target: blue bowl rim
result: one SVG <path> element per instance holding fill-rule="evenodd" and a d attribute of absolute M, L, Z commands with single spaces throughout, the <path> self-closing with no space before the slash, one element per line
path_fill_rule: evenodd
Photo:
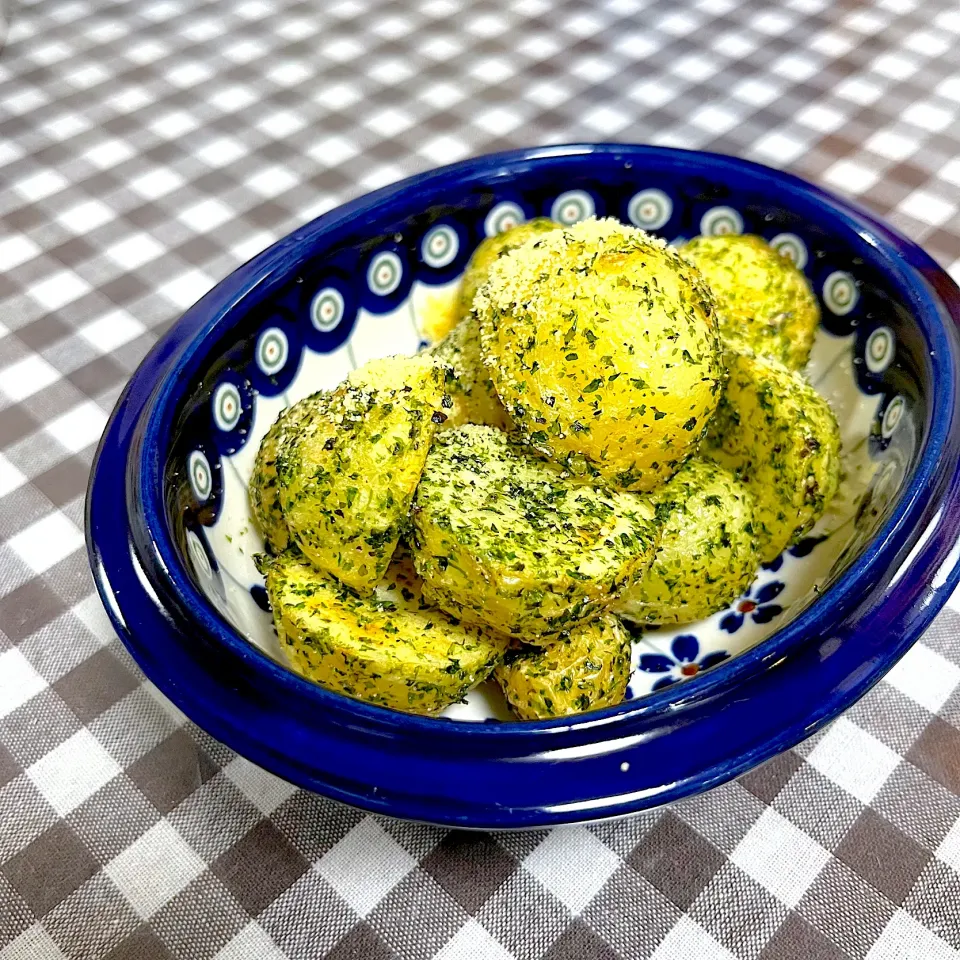
<path fill-rule="evenodd" d="M 867 547 L 818 600 L 757 646 L 690 680 L 677 690 L 668 689 L 580 718 L 481 725 L 465 722 L 457 723 L 466 733 L 497 737 L 516 730 L 557 730 L 638 713 L 652 715 L 668 711 L 673 702 L 710 696 L 783 655 L 823 622 L 826 606 L 847 601 L 863 578 L 884 569 L 891 551 L 891 541 L 903 527 L 913 528 L 925 504 L 946 438 L 944 418 L 938 414 L 956 403 L 956 366 L 951 379 L 951 354 L 940 327 L 919 325 L 932 359 L 931 381 L 947 384 L 942 394 L 936 391 L 928 419 L 928 430 L 918 466 L 886 522 Z M 329 710 L 332 701 L 374 721 L 387 717 L 395 724 L 398 712 L 350 699 L 311 683 L 269 657 L 244 638 L 212 608 L 183 569 L 163 517 L 163 438 L 170 436 L 184 384 L 191 379 L 182 372 L 193 358 L 208 354 L 208 341 L 222 335 L 218 327 L 234 303 L 208 301 L 217 288 L 187 314 L 199 309 L 210 318 L 181 353 L 159 389 L 146 423 L 139 467 L 143 507 L 162 571 L 177 594 L 185 598 L 201 625 L 236 654 L 254 653 L 270 671 L 275 671 L 297 691 L 316 697 Z M 290 236 L 296 238 L 287 248 L 282 240 L 248 264 L 258 285 L 280 272 L 290 256 L 304 247 L 320 232 L 334 235 L 360 213 L 373 212 L 393 199 L 398 192 L 422 187 L 438 179 L 448 179 L 448 186 L 488 181 L 489 167 L 507 165 L 512 161 L 571 155 L 559 147 L 541 151 L 494 155 L 421 174 L 358 199 L 324 215 Z M 937 306 L 923 285 L 914 284 L 895 252 L 875 243 L 904 294 L 910 295 L 918 318 L 938 314 Z M 868 225 L 878 232 L 887 230 L 877 222 L 859 223 L 865 214 L 843 208 L 847 205 L 785 173 L 776 178 L 815 196 L 858 232 Z M 403 719 L 432 732 L 436 727 L 436 719 L 400 714 Z M 718 165 L 744 166 L 745 162 L 717 156 Z M 605 145 L 601 152 L 634 153 L 620 146 Z M 643 153 L 676 153 L 668 148 L 643 148 Z M 767 177 L 767 167 L 752 165 Z M 706 154 L 692 154 L 702 162 Z M 581 151 L 584 145 L 575 145 L 571 150 Z"/>
<path fill-rule="evenodd" d="M 428 805 L 423 797 L 391 804 L 299 768 L 249 740 L 249 733 L 194 700 L 178 680 L 165 675 L 138 634 L 137 623 L 149 620 L 164 642 L 183 639 L 184 619 L 176 619 L 176 582 L 163 567 L 163 555 L 128 532 L 118 538 L 114 518 L 116 497 L 141 490 L 146 414 L 156 411 L 157 392 L 176 366 L 181 371 L 185 354 L 205 326 L 207 335 L 230 306 L 264 282 L 271 271 L 315 230 L 392 196 L 398 189 L 416 187 L 437 176 L 455 177 L 478 167 L 494 172 L 499 165 L 600 152 L 635 156 L 667 153 L 674 162 L 731 166 L 770 178 L 845 217 L 872 246 L 884 244 L 935 288 L 956 322 L 960 322 L 960 293 L 946 274 L 916 246 L 862 212 L 795 178 L 748 162 L 710 154 L 618 144 L 573 144 L 483 157 L 421 175 L 352 202 L 291 234 L 235 272 L 185 315 L 144 360 L 118 404 L 96 455 L 87 507 L 87 540 L 96 583 L 106 609 L 127 647 L 161 689 L 191 715 L 202 715 L 205 728 L 256 761 L 297 782 L 379 812 L 468 826 L 530 826 L 584 819 L 580 814 L 542 804 L 537 808 L 458 813 Z M 903 596 L 874 603 L 871 613 L 886 606 L 887 621 L 904 622 L 904 633 L 874 662 L 872 671 L 847 686 L 830 688 L 830 698 L 810 712 L 811 723 L 773 731 L 763 747 L 721 758 L 710 771 L 690 777 L 663 796 L 670 800 L 726 780 L 764 758 L 790 746 L 862 695 L 905 651 L 946 600 L 960 576 L 960 556 L 949 548 L 960 507 L 960 487 L 948 483 L 957 477 L 958 435 L 948 442 L 959 415 L 954 395 L 958 354 L 956 332 L 950 324 L 942 332 L 933 360 L 955 373 L 944 380 L 952 406 L 940 402 L 947 415 L 927 427 L 940 425 L 947 456 L 940 458 L 940 480 L 934 504 L 925 511 L 933 535 L 919 542 L 927 523 L 880 531 L 893 559 L 907 558 L 911 573 L 895 586 Z M 650 710 L 621 707 L 588 715 L 576 721 L 556 721 L 540 724 L 469 725 L 412 717 L 353 701 L 314 687 L 279 666 L 224 625 L 243 646 L 239 659 L 281 673 L 284 684 L 294 680 L 320 696 L 318 716 L 347 731 L 384 729 L 394 734 L 427 732 L 441 740 L 468 733 L 473 746 L 484 742 L 498 750 L 508 747 L 511 738 L 542 742 L 542 735 L 580 731 L 580 741 L 611 735 L 610 726 L 645 716 Z M 722 705 L 725 683 L 695 697 L 688 695 L 697 679 L 679 687 L 660 718 L 696 706 Z M 608 796 L 608 802 L 590 804 L 592 817 L 612 816 L 653 804 L 643 799 Z M 760 679 L 768 683 L 784 673 L 777 659 L 767 656 Z M 135 490 L 124 490 L 114 473 L 128 467 Z M 127 574 L 123 600 L 111 581 Z M 543 749 L 561 748 L 566 741 L 552 736 Z M 923 514 L 917 495 L 911 496 L 909 506 Z M 217 303 L 220 311 L 209 322 L 203 319 Z M 152 537 L 141 516 L 141 534 Z M 195 628 L 188 608 L 186 624 Z M 935 584 L 918 591 L 935 576 Z"/>

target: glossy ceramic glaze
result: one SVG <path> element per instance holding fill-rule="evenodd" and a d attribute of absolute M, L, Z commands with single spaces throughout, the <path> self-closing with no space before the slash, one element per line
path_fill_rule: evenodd
<path fill-rule="evenodd" d="M 187 314 L 139 369 L 104 438 L 91 488 L 89 538 L 97 583 L 121 635 L 152 678 L 195 720 L 251 758 L 299 783 L 385 813 L 474 826 L 520 826 L 608 816 L 663 802 L 721 781 L 796 741 L 862 694 L 907 648 L 955 580 L 956 496 L 949 493 L 957 458 L 957 290 L 920 250 L 868 218 L 792 178 L 740 161 L 680 151 L 609 145 L 556 148 L 483 158 L 410 180 L 339 209 L 291 235 L 234 274 Z M 809 373 L 837 410 L 844 436 L 847 480 L 834 508 L 813 536 L 763 570 L 747 594 L 703 624 L 638 636 L 631 703 L 571 721 L 534 724 L 460 722 L 503 715 L 496 697 L 481 693 L 445 720 L 409 717 L 347 700 L 296 678 L 279 661 L 252 556 L 260 547 L 246 513 L 244 486 L 260 437 L 282 406 L 341 377 L 367 357 L 417 350 L 445 325 L 459 274 L 479 239 L 519 219 L 545 213 L 568 223 L 593 213 L 614 215 L 678 242 L 698 232 L 761 232 L 804 268 L 822 303 L 823 320 Z"/>

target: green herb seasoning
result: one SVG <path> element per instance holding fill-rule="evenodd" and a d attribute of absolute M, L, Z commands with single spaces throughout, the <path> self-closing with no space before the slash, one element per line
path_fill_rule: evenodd
<path fill-rule="evenodd" d="M 711 461 L 693 457 L 670 480 L 651 494 L 665 523 L 657 553 L 651 566 L 622 596 L 613 607 L 614 612 L 640 623 L 680 624 L 707 617 L 740 595 L 751 581 L 760 563 L 758 544 L 754 531 L 754 498 L 730 471 Z"/>
<path fill-rule="evenodd" d="M 439 425 L 440 429 L 448 429 L 465 423 L 484 424 L 505 428 L 510 422 L 496 393 L 481 355 L 479 324 L 475 317 L 466 317 L 441 341 L 429 350 L 429 354 L 445 365 L 448 371 L 444 387 L 447 399 L 443 406 L 444 420 Z"/>
<path fill-rule="evenodd" d="M 772 561 L 782 550 L 806 534 L 823 513 L 838 488 L 840 468 L 840 438 L 838 425 L 829 405 L 803 377 L 773 360 L 730 351 L 726 357 L 730 376 L 722 400 L 704 444 L 703 453 L 733 472 L 754 496 L 756 520 L 755 530 L 762 562 Z"/>
<path fill-rule="evenodd" d="M 425 582 L 425 596 L 452 615 L 532 642 L 542 635 L 556 634 L 598 614 L 633 582 L 653 557 L 659 530 L 652 504 L 644 497 L 576 484 L 512 444 L 506 435 L 491 427 L 465 426 L 438 435 L 428 457 L 414 503 L 412 543 L 417 570 Z"/>
<path fill-rule="evenodd" d="M 411 503 L 436 426 L 432 415 L 443 410 L 445 368 L 429 356 L 394 357 L 367 363 L 321 401 L 311 404 L 294 429 L 283 433 L 276 457 L 278 501 L 292 538 L 307 557 L 318 567 L 360 591 L 370 592 L 383 576 L 400 537 L 408 523 Z"/>
<path fill-rule="evenodd" d="M 471 257 L 465 269 L 460 285 L 460 316 L 465 319 L 472 312 L 474 299 L 477 291 L 488 279 L 492 265 L 502 256 L 522 245 L 530 238 L 543 235 L 557 229 L 560 225 L 548 218 L 533 218 L 482 240 Z"/>
<path fill-rule="evenodd" d="M 489 281 L 478 291 L 473 304 L 481 325 L 481 346 L 496 390 L 526 446 L 584 482 L 597 482 L 625 490 L 647 491 L 669 477 L 696 447 L 719 400 L 723 371 L 713 298 L 697 272 L 671 248 L 642 231 L 608 220 L 590 220 L 532 239 L 498 259 L 491 268 Z"/>
<path fill-rule="evenodd" d="M 618 704 L 623 700 L 631 672 L 631 643 L 629 635 L 615 616 L 603 615 L 563 633 L 544 647 L 526 647 L 495 670 L 495 674 L 511 710 L 519 719 L 532 720 L 564 716 Z"/>
<path fill-rule="evenodd" d="M 744 341 L 756 354 L 770 357 L 793 369 L 801 369 L 809 357 L 820 318 L 819 304 L 804 275 L 793 262 L 782 256 L 761 237 L 753 235 L 698 236 L 683 246 L 682 255 L 699 269 L 715 296 L 722 338 L 728 342 Z"/>
<path fill-rule="evenodd" d="M 426 602 L 408 555 L 400 551 L 373 595 L 362 596 L 344 584 L 315 570 L 303 557 L 292 551 L 262 563 L 281 648 L 293 667 L 304 676 L 332 690 L 390 708 L 417 713 L 434 713 L 462 699 L 470 688 L 488 676 L 506 653 L 507 639 L 455 621 Z"/>
<path fill-rule="evenodd" d="M 300 401 L 282 412 L 264 436 L 258 451 L 248 488 L 252 517 L 263 538 L 268 550 L 274 553 L 281 553 L 290 543 L 289 531 L 280 506 L 276 462 L 279 448 L 285 437 L 296 433 L 299 423 L 309 414 L 325 403 L 326 394 L 318 393 Z"/>

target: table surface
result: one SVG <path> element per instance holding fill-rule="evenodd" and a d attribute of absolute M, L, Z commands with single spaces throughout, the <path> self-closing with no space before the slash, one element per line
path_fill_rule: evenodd
<path fill-rule="evenodd" d="M 653 0 L 490 0 L 486 2 L 346 0 L 42 0 L 21 6 L 0 61 L 0 809 L 0 957 L 222 960 L 440 958 L 445 960 L 709 958 L 927 960 L 960 956 L 960 615 L 947 609 L 909 655 L 873 692 L 821 735 L 710 795 L 615 824 L 503 835 L 465 834 L 377 819 L 295 789 L 244 761 L 191 725 L 147 684 L 116 638 L 93 592 L 81 539 L 84 489 L 95 444 L 126 377 L 179 313 L 237 265 L 293 227 L 351 197 L 417 171 L 491 149 L 583 139 L 621 139 L 717 150 L 783 166 L 866 204 L 920 242 L 960 279 L 960 11 L 955 0 L 749 2 Z"/>

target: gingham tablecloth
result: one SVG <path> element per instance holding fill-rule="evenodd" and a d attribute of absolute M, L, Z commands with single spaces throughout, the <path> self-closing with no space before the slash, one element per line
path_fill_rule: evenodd
<path fill-rule="evenodd" d="M 734 783 L 674 807 L 615 824 L 508 835 L 466 834 L 380 820 L 300 791 L 252 766 L 191 725 L 146 683 L 116 638 L 93 592 L 82 544 L 83 494 L 94 446 L 124 382 L 159 334 L 218 279 L 289 229 L 362 192 L 434 165 L 492 149 L 579 139 L 621 139 L 719 150 L 786 167 L 867 204 L 917 240 L 960 278 L 960 8 L 955 0 L 737 2 L 485 0 L 339 0 L 42 0 L 21 6 L 0 61 L 0 953 L 2 959 L 373 960 L 576 960 L 713 958 L 931 960 L 960 956 L 960 615 L 948 610 L 889 677 L 826 732 Z"/>

